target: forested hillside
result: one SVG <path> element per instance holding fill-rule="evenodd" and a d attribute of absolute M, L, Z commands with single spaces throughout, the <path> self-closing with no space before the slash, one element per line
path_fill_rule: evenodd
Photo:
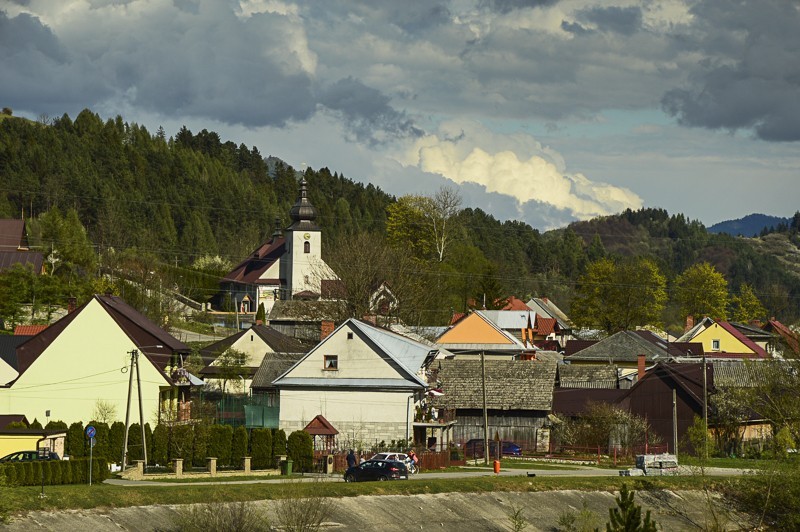
<path fill-rule="evenodd" d="M 7 274 L 6 294 L 16 300 L 8 304 L 61 305 L 70 294 L 84 298 L 100 290 L 112 289 L 149 314 L 164 321 L 164 308 L 145 288 L 168 287 L 202 302 L 213 296 L 220 275 L 250 252 L 274 231 L 276 216 L 282 228 L 288 225 L 288 211 L 296 199 L 299 173 L 275 157 L 264 158 L 270 147 L 247 147 L 208 131 L 150 132 L 119 117 L 105 121 L 87 109 L 72 120 L 68 115 L 41 123 L 10 117 L 0 122 L 0 218 L 19 218 L 24 212 L 32 245 L 47 255 L 48 275 L 41 279 Z M 407 197 L 396 199 L 371 185 L 363 185 L 324 168 L 305 170 L 311 201 L 317 207 L 326 245 L 323 252 L 342 277 L 367 274 L 373 282 L 389 279 L 398 290 L 407 286 L 405 317 L 418 323 L 440 324 L 475 301 L 493 307 L 509 295 L 551 297 L 567 311 L 589 266 L 605 258 L 621 263 L 632 257 L 651 257 L 665 276 L 669 293 L 676 277 L 693 264 L 707 260 L 727 278 L 732 295 L 744 284 L 750 285 L 769 311 L 791 322 L 800 315 L 800 277 L 774 256 L 756 251 L 752 240 L 708 233 L 701 223 L 658 209 L 644 209 L 579 223 L 543 234 L 520 221 L 501 222 L 479 209 L 457 207 L 448 221 L 447 238 L 439 242 L 430 234 L 426 209 L 436 210 L 434 204 Z M 663 314 L 663 323 L 678 328 L 681 317 L 677 304 L 669 303 Z M 797 246 L 797 227 L 787 227 L 786 243 Z M 385 247 L 400 254 L 366 256 L 366 251 Z M 26 319 L 1 308 L 7 322 Z M 373 267 L 369 273 L 355 271 L 364 264 Z"/>

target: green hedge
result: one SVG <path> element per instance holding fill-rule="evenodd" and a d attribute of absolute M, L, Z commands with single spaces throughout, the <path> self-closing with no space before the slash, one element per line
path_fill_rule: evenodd
<path fill-rule="evenodd" d="M 302 430 L 290 433 L 287 442 L 287 457 L 294 462 L 293 470 L 300 472 L 308 472 L 312 471 L 313 463 L 313 441 L 311 435 Z"/>
<path fill-rule="evenodd" d="M 253 469 L 263 469 L 272 468 L 274 464 L 272 452 L 272 434 L 270 429 L 258 428 L 252 430 L 250 438 L 252 463 Z"/>
<path fill-rule="evenodd" d="M 7 485 L 26 486 L 41 485 L 43 476 L 45 485 L 73 484 L 88 483 L 89 459 L 72 459 L 70 460 L 48 460 L 24 462 L 7 463 L 0 465 L 0 473 Z M 93 459 L 92 481 L 98 483 L 110 477 L 110 473 L 107 462 L 103 459 Z"/>
<path fill-rule="evenodd" d="M 218 466 L 231 466 L 231 460 L 233 428 L 228 425 L 210 425 L 209 430 L 207 448 L 208 456 L 218 458 Z"/>

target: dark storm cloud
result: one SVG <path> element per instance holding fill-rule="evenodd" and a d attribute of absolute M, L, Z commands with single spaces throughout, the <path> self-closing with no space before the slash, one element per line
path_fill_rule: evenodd
<path fill-rule="evenodd" d="M 35 109 L 38 113 L 62 114 L 66 108 L 83 107 L 87 101 L 108 96 L 111 92 L 102 81 L 96 78 L 82 59 L 71 57 L 54 34 L 35 17 L 25 14 L 10 18 L 5 11 L 0 11 L 0 71 L 2 75 L 0 86 L 0 99 L 4 106 L 21 109 Z"/>
<path fill-rule="evenodd" d="M 507 14 L 513 11 L 521 9 L 555 5 L 560 0 L 480 0 L 478 4 L 480 8 L 485 8 L 498 13 Z"/>
<path fill-rule="evenodd" d="M 698 4 L 693 8 L 694 22 L 680 38 L 680 44 L 690 51 L 701 54 L 704 58 L 692 67 L 687 85 L 667 91 L 662 99 L 662 108 L 683 125 L 713 129 L 752 129 L 759 138 L 768 141 L 800 141 L 800 61 L 797 54 L 800 49 L 800 14 L 796 3 L 781 0 L 739 2 L 736 10 L 731 10 L 728 1 L 710 1 Z"/>
<path fill-rule="evenodd" d="M 389 104 L 389 98 L 376 90 L 351 77 L 340 80 L 322 90 L 319 99 L 320 103 L 329 109 L 339 113 L 343 119 L 348 129 L 359 141 L 377 144 L 393 139 L 407 137 L 417 137 L 423 134 L 406 115 L 392 108 Z"/>
<path fill-rule="evenodd" d="M 581 19 L 590 22 L 596 25 L 598 30 L 604 32 L 611 32 L 629 36 L 639 30 L 642 24 L 642 13 L 640 8 L 636 7 L 620 7 L 612 6 L 610 7 L 594 7 L 578 11 L 577 16 Z"/>

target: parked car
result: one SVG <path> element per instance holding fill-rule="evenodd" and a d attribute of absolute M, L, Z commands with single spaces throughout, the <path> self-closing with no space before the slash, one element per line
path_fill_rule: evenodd
<path fill-rule="evenodd" d="M 484 457 L 484 441 L 481 439 L 472 439 L 467 441 L 464 447 L 464 454 L 466 458 L 480 458 Z M 522 456 L 522 450 L 520 446 L 510 441 L 501 441 L 501 456 Z M 497 456 L 497 442 L 493 440 L 489 440 L 489 457 L 493 457 Z"/>
<path fill-rule="evenodd" d="M 345 482 L 352 482 L 376 480 L 380 481 L 393 480 L 404 480 L 408 479 L 408 471 L 404 463 L 396 461 L 374 460 L 368 460 L 358 465 L 348 468 L 344 475 Z"/>
<path fill-rule="evenodd" d="M 405 463 L 408 459 L 408 455 L 404 453 L 394 452 L 381 452 L 383 453 L 378 453 L 369 459 L 371 460 L 392 461 L 396 461 Z"/>
<path fill-rule="evenodd" d="M 59 456 L 54 452 L 41 453 L 35 450 L 29 450 L 27 451 L 20 451 L 12 453 L 0 458 L 0 463 L 11 462 L 24 462 L 40 460 L 60 460 Z"/>

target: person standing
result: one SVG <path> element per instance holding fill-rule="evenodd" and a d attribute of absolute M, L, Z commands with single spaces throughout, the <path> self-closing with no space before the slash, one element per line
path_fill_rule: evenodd
<path fill-rule="evenodd" d="M 348 454 L 346 458 L 347 462 L 348 468 L 356 466 L 357 460 L 353 449 L 350 449 Z"/>

